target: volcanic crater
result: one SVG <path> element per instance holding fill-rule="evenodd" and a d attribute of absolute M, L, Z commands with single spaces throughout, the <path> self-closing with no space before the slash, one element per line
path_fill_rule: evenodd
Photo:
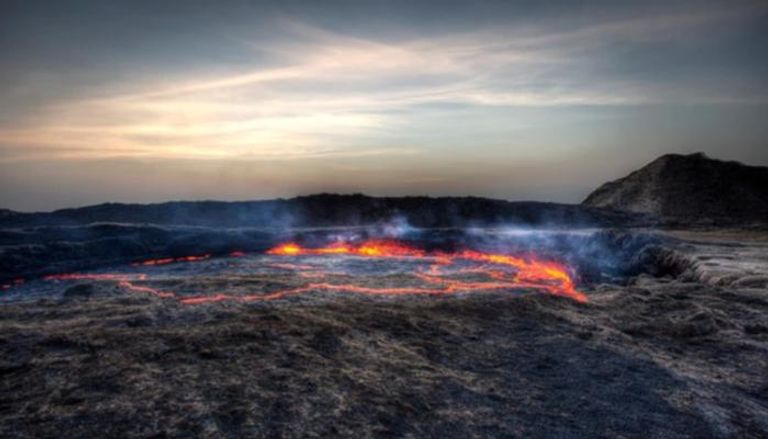
<path fill-rule="evenodd" d="M 225 301 L 244 302 L 307 299 L 316 300 L 325 295 L 340 294 L 386 298 L 401 296 L 442 296 L 497 292 L 513 295 L 532 293 L 556 295 L 586 304 L 588 297 L 582 290 L 596 281 L 624 282 L 626 277 L 641 272 L 663 272 L 657 265 L 660 260 L 644 261 L 638 259 L 660 238 L 644 235 L 624 236 L 619 233 L 591 230 L 574 231 L 510 229 L 472 230 L 411 230 L 399 237 L 378 236 L 378 230 L 358 229 L 345 230 L 336 228 L 331 232 L 323 230 L 299 231 L 288 241 L 274 244 L 261 251 L 234 250 L 218 254 L 207 252 L 204 242 L 197 254 L 140 260 L 127 264 L 78 271 L 46 274 L 37 279 L 15 278 L 2 285 L 5 301 L 27 300 L 37 297 L 51 297 L 51 284 L 59 287 L 80 282 L 113 284 L 126 293 L 146 294 L 190 305 Z M 270 240 L 277 243 L 283 233 Z"/>
<path fill-rule="evenodd" d="M 2 233 L 4 270 L 0 303 L 0 437 L 190 437 L 584 437 L 764 437 L 768 429 L 768 297 L 768 234 L 759 228 L 660 230 L 655 228 L 503 226 L 425 228 L 398 219 L 375 225 L 301 228 L 222 228 L 110 223 L 6 228 Z"/>

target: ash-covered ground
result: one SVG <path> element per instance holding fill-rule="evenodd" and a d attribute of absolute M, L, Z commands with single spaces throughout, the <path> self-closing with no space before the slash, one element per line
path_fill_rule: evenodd
<path fill-rule="evenodd" d="M 483 251 L 537 252 L 572 267 L 579 291 L 588 295 L 587 304 L 529 286 L 434 295 L 373 295 L 329 288 L 268 300 L 230 300 L 185 304 L 179 297 L 233 296 L 300 288 L 319 272 L 330 282 L 378 288 L 423 287 L 416 265 L 429 271 L 430 263 L 315 255 L 281 257 L 264 255 L 263 249 L 285 237 L 259 237 L 260 241 L 242 255 L 221 252 L 202 259 L 136 266 L 113 260 L 101 267 L 79 252 L 76 258 L 59 257 L 52 266 L 76 270 L 82 277 L 55 276 L 19 257 L 12 260 L 17 273 L 41 273 L 3 291 L 0 314 L 0 437 L 15 437 L 481 437 L 767 437 L 768 428 L 768 234 L 762 232 L 681 232 L 671 233 L 590 231 L 547 233 L 527 231 L 420 231 L 418 238 L 433 251 L 451 251 L 470 242 Z M 463 271 L 442 273 L 460 281 L 485 282 L 485 272 Z M 299 239 L 311 244 L 328 231 L 300 233 Z M 5 239 L 15 239 L 49 231 L 14 232 Z M 234 232 L 227 231 L 217 242 L 230 242 Z M 17 248 L 41 245 L 19 242 Z"/>

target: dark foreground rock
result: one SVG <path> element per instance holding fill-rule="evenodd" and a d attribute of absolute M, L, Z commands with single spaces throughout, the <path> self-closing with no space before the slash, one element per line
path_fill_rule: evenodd
<path fill-rule="evenodd" d="M 406 299 L 382 302 L 353 297 L 314 305 L 291 303 L 250 306 L 226 304 L 192 307 L 140 296 L 93 295 L 89 301 L 41 301 L 3 305 L 0 317 L 0 437 L 170 437 L 607 437 L 654 438 L 763 437 L 768 433 L 768 299 L 761 291 L 721 289 L 700 284 L 668 281 L 626 287 L 602 286 L 591 293 L 592 302 L 586 305 L 548 296 L 509 297 L 493 295 L 435 300 Z"/>

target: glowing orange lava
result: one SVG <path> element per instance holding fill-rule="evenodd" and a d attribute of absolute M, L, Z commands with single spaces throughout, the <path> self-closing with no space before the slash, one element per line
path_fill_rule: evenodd
<path fill-rule="evenodd" d="M 527 258 L 468 250 L 455 253 L 436 252 L 432 253 L 395 241 L 381 240 L 369 240 L 356 244 L 340 242 L 317 248 L 306 248 L 294 242 L 281 244 L 267 251 L 267 254 L 289 256 L 339 254 L 378 258 L 402 258 L 406 257 L 419 258 L 431 258 L 435 261 L 428 270 L 429 275 L 419 275 L 419 279 L 434 285 L 442 285 L 443 289 L 405 288 L 390 288 L 378 289 L 374 292 L 369 288 L 356 287 L 352 285 L 329 285 L 318 289 L 331 289 L 360 292 L 364 294 L 443 294 L 481 290 L 530 288 L 545 290 L 551 294 L 569 297 L 580 302 L 587 302 L 587 297 L 576 289 L 574 280 L 565 266 L 556 262 L 539 260 L 531 257 Z M 468 282 L 447 279 L 441 275 L 441 267 L 450 266 L 460 260 L 465 260 L 515 268 L 516 272 L 510 275 L 500 271 L 484 267 L 477 267 L 461 270 L 464 274 L 470 270 L 476 273 L 482 273 L 498 282 Z"/>
<path fill-rule="evenodd" d="M 116 281 L 120 287 L 129 291 L 154 295 L 163 298 L 171 298 L 190 305 L 226 301 L 247 302 L 268 301 L 320 291 L 377 296 L 422 295 L 444 295 L 478 293 L 490 291 L 531 289 L 569 298 L 582 303 L 587 302 L 587 297 L 576 289 L 575 283 L 567 267 L 557 262 L 542 260 L 532 257 L 522 257 L 468 250 L 449 253 L 443 252 L 428 252 L 400 242 L 384 240 L 370 240 L 359 243 L 338 242 L 323 247 L 306 248 L 294 242 L 281 244 L 267 251 L 268 255 L 289 257 L 318 256 L 350 256 L 368 258 L 399 258 L 430 263 L 427 267 L 422 267 L 412 276 L 420 282 L 420 286 L 386 287 L 371 287 L 358 284 L 329 282 L 329 276 L 345 276 L 345 273 L 325 271 L 322 266 L 293 261 L 269 263 L 267 267 L 295 272 L 300 277 L 314 279 L 301 286 L 274 291 L 249 294 L 237 294 L 219 293 L 200 295 L 184 295 L 171 291 L 163 291 L 137 283 L 149 280 L 146 273 L 126 274 L 83 274 L 73 273 L 46 276 L 45 280 L 93 280 Z M 162 265 L 173 262 L 189 262 L 207 259 L 211 255 L 203 255 L 145 261 L 134 265 L 145 266 Z M 232 252 L 229 257 L 243 257 L 243 252 Z"/>
<path fill-rule="evenodd" d="M 292 242 L 281 244 L 267 251 L 267 254 L 288 256 L 309 255 L 340 254 L 373 257 L 422 257 L 426 256 L 426 252 L 395 241 L 381 240 L 369 240 L 359 244 L 352 244 L 341 242 L 334 243 L 324 247 L 314 248 L 306 248 Z"/>
<path fill-rule="evenodd" d="M 166 258 L 145 260 L 145 261 L 139 262 L 132 264 L 135 266 L 147 266 L 164 265 L 172 263 L 183 262 L 192 262 L 205 260 L 210 258 L 212 254 L 203 254 L 205 255 L 199 255 L 187 256 L 172 258 L 173 257 Z M 238 256 L 233 254 L 232 256 Z"/>

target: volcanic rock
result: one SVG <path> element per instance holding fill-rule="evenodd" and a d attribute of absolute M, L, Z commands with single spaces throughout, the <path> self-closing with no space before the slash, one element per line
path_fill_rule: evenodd
<path fill-rule="evenodd" d="M 662 156 L 640 169 L 622 178 L 602 185 L 588 196 L 582 204 L 586 206 L 610 208 L 621 211 L 650 214 L 661 218 L 676 220 L 686 223 L 738 224 L 759 222 L 764 223 L 768 221 L 768 167 L 749 166 L 733 161 L 723 161 L 711 159 L 702 153 L 687 155 L 670 154 Z"/>
<path fill-rule="evenodd" d="M 63 296 L 66 300 L 89 300 L 94 293 L 95 289 L 93 285 L 89 284 L 78 284 L 69 288 L 64 291 Z"/>
<path fill-rule="evenodd" d="M 15 216 L 19 214 L 18 213 L 8 209 L 4 209 L 0 208 L 0 219 L 10 218 Z"/>

